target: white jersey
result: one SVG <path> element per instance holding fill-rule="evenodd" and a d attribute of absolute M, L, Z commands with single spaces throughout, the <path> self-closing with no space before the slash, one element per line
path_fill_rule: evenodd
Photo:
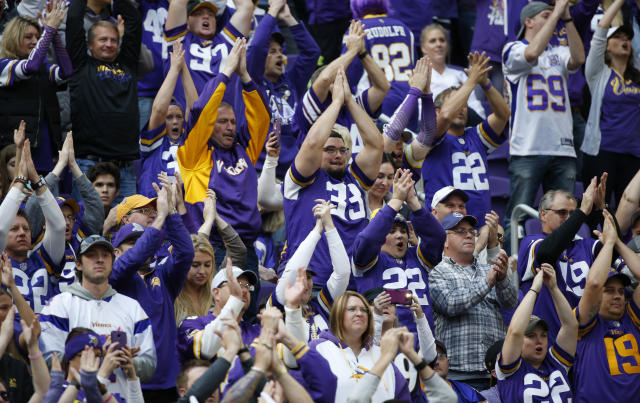
<path fill-rule="evenodd" d="M 525 50 L 528 45 L 526 40 L 507 43 L 503 50 L 503 59 L 505 76 L 511 87 L 511 97 L 516 106 L 512 108 L 510 146 L 510 154 L 519 156 L 542 155 L 576 157 L 573 142 L 572 118 L 567 85 L 569 71 L 567 66 L 570 59 L 570 52 L 567 46 L 548 46 L 535 62 L 529 63 L 525 57 Z"/>
<path fill-rule="evenodd" d="M 39 318 L 42 329 L 41 339 L 44 355 L 48 359 L 55 351 L 61 359 L 65 350 L 65 341 L 71 330 L 77 327 L 83 327 L 91 329 L 100 335 L 110 335 L 112 331 L 119 330 L 126 333 L 128 347 L 140 347 L 140 351 L 134 360 L 136 371 L 146 372 L 137 376 L 150 378 L 155 370 L 156 362 L 156 353 L 153 339 L 151 323 L 147 315 L 137 301 L 122 294 L 116 293 L 110 297 L 100 300 L 95 299 L 89 300 L 80 297 L 69 292 L 64 292 L 53 297 L 42 311 Z M 125 374 L 119 368 L 114 371 L 115 379 L 110 384 L 106 385 L 110 393 L 117 394 L 126 399 L 128 386 Z"/>
<path fill-rule="evenodd" d="M 432 72 L 430 88 L 434 100 L 442 91 L 443 91 L 451 87 L 460 87 L 467 81 L 468 77 L 464 71 L 460 68 L 453 66 L 446 65 L 442 75 L 433 68 Z M 467 102 L 467 106 L 475 111 L 482 119 L 486 119 L 486 113 L 474 90 L 469 97 Z"/>

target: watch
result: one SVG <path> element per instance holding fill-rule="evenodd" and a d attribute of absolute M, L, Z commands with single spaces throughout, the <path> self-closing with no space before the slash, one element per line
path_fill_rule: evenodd
<path fill-rule="evenodd" d="M 40 178 L 36 183 L 32 183 L 34 190 L 37 190 L 46 185 L 46 183 L 43 176 L 40 176 Z"/>

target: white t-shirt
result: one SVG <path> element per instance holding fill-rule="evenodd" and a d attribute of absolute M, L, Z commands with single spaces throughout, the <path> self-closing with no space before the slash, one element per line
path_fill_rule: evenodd
<path fill-rule="evenodd" d="M 569 71 L 567 66 L 570 59 L 570 52 L 568 46 L 548 46 L 535 62 L 529 63 L 525 57 L 525 50 L 528 45 L 526 40 L 507 43 L 503 50 L 503 59 L 505 75 L 511 90 L 511 98 L 516 102 L 512 109 L 510 145 L 510 154 L 518 156 L 543 155 L 575 157 L 572 128 L 572 118 L 567 85 Z"/>

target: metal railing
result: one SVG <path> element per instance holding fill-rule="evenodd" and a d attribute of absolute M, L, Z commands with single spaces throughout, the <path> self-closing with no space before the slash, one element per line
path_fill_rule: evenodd
<path fill-rule="evenodd" d="M 511 250 L 511 256 L 517 258 L 518 256 L 518 251 L 519 247 L 518 243 L 519 231 L 518 229 L 520 218 L 523 215 L 529 216 L 538 219 L 539 217 L 539 212 L 535 209 L 525 204 L 520 204 L 515 206 L 512 212 L 510 220 L 511 220 L 511 230 L 510 234 Z"/>

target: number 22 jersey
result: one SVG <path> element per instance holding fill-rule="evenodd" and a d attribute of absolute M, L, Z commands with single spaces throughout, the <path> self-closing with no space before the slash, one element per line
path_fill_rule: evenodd
<path fill-rule="evenodd" d="M 572 130 L 572 118 L 567 87 L 568 74 L 575 72 L 567 70 L 570 55 L 568 46 L 548 46 L 535 62 L 529 63 L 525 57 L 525 50 L 528 45 L 526 40 L 508 43 L 503 50 L 503 61 L 506 79 L 510 85 L 512 99 L 516 106 L 512 108 L 510 146 L 510 155 L 520 156 L 541 155 L 575 157 Z"/>

